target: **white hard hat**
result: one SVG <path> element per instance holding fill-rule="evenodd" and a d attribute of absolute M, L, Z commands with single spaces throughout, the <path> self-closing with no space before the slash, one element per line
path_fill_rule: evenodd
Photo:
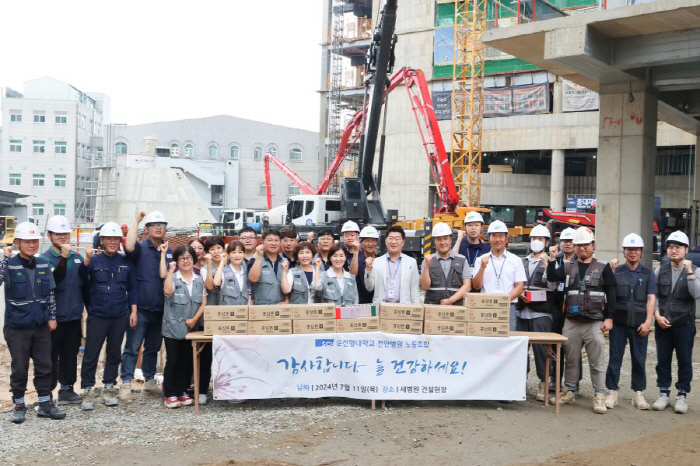
<path fill-rule="evenodd" d="M 49 219 L 46 225 L 46 231 L 54 233 L 71 233 L 71 226 L 69 220 L 65 216 L 57 215 Z"/>
<path fill-rule="evenodd" d="M 498 233 L 504 233 L 508 234 L 508 229 L 505 223 L 499 220 L 496 220 L 491 223 L 488 228 L 487 233 L 487 234 Z"/>
<path fill-rule="evenodd" d="M 623 249 L 627 247 L 638 248 L 643 248 L 644 244 L 643 239 L 638 235 L 634 233 L 631 233 L 624 237 L 622 244 Z"/>
<path fill-rule="evenodd" d="M 100 237 L 116 237 L 123 238 L 123 233 L 121 229 L 120 225 L 115 222 L 106 222 L 101 228 L 99 234 Z"/>
<path fill-rule="evenodd" d="M 593 232 L 590 228 L 581 226 L 576 230 L 573 236 L 573 243 L 576 245 L 584 244 L 588 244 L 594 242 L 595 238 Z"/>
<path fill-rule="evenodd" d="M 574 228 L 568 227 L 561 232 L 559 240 L 573 240 L 574 235 L 576 230 Z"/>
<path fill-rule="evenodd" d="M 343 224 L 341 231 L 341 233 L 350 232 L 360 232 L 360 229 L 357 223 L 353 221 L 348 221 Z"/>
<path fill-rule="evenodd" d="M 673 242 L 681 244 L 686 246 L 689 247 L 689 240 L 686 234 L 681 231 L 675 231 L 670 234 L 667 238 L 665 243 L 668 244 L 669 242 Z"/>
<path fill-rule="evenodd" d="M 359 235 L 360 240 L 361 239 L 379 239 L 379 235 L 377 229 L 374 227 L 370 225 L 363 227 Z"/>
<path fill-rule="evenodd" d="M 144 222 L 146 226 L 151 223 L 163 223 L 167 224 L 167 221 L 165 215 L 161 212 L 157 211 L 153 211 L 146 215 Z"/>
<path fill-rule="evenodd" d="M 23 222 L 16 226 L 15 235 L 14 235 L 16 239 L 29 240 L 36 240 L 41 239 L 38 228 L 33 223 L 29 222 Z"/>
<path fill-rule="evenodd" d="M 452 230 L 447 224 L 443 222 L 438 222 L 440 223 L 435 224 L 432 229 L 432 237 L 451 236 L 452 234 Z"/>
<path fill-rule="evenodd" d="M 479 222 L 484 223 L 484 220 L 482 216 L 479 212 L 473 211 L 471 211 L 466 214 L 464 221 L 465 225 L 466 223 Z"/>
<path fill-rule="evenodd" d="M 532 237 L 542 237 L 551 238 L 551 235 L 549 230 L 546 226 L 539 224 L 532 228 L 532 229 L 529 236 Z"/>

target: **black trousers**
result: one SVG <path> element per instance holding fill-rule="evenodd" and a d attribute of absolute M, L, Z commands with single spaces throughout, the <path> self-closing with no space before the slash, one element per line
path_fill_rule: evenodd
<path fill-rule="evenodd" d="M 531 319 L 525 319 L 518 317 L 516 320 L 516 331 L 535 332 L 551 332 L 552 326 L 552 319 L 549 317 L 539 317 Z M 546 352 L 543 345 L 531 345 L 533 352 L 535 361 L 535 365 L 538 378 L 541 382 L 545 382 L 545 370 Z M 529 350 L 528 353 L 528 358 L 527 367 L 528 373 L 530 368 L 530 361 Z"/>
<path fill-rule="evenodd" d="M 610 354 L 608 367 L 606 373 L 606 388 L 610 390 L 619 390 L 619 385 L 620 373 L 624 354 L 627 341 L 629 341 L 632 369 L 632 374 L 631 387 L 633 391 L 644 391 L 646 388 L 646 376 L 645 369 L 648 341 L 648 335 L 645 337 L 640 337 L 637 333 L 636 328 L 623 325 L 614 324 L 613 328 L 609 332 L 609 352 Z"/>
<path fill-rule="evenodd" d="M 657 379 L 657 385 L 661 390 L 666 390 L 670 389 L 672 381 L 672 362 L 673 352 L 675 349 L 678 366 L 678 378 L 675 386 L 679 393 L 689 393 L 691 389 L 691 382 L 693 375 L 692 358 L 692 354 L 696 329 L 694 321 L 684 325 L 676 326 L 666 329 L 661 329 L 656 323 L 655 328 L 655 336 L 657 348 L 657 363 L 656 367 Z"/>
<path fill-rule="evenodd" d="M 39 396 L 49 396 L 52 390 L 51 381 L 51 332 L 47 324 L 43 324 L 31 329 L 15 329 L 4 327 L 3 332 L 11 357 L 10 389 L 15 400 L 24 397 L 27 386 L 30 358 L 34 364 L 34 386 Z"/>
<path fill-rule="evenodd" d="M 210 385 L 212 366 L 213 352 L 212 343 L 205 344 L 201 353 L 200 354 L 200 364 L 199 368 L 200 382 L 200 393 L 207 395 Z"/>
<path fill-rule="evenodd" d="M 165 397 L 180 396 L 184 394 L 189 387 L 193 369 L 192 352 L 192 345 L 190 341 L 184 340 L 180 340 L 164 337 L 164 341 L 166 350 L 166 362 L 164 370 L 163 389 L 163 393 Z"/>
<path fill-rule="evenodd" d="M 51 332 L 52 348 L 51 356 L 52 360 L 51 386 L 53 390 L 58 383 L 65 386 L 73 386 L 77 379 L 77 359 L 82 337 L 81 320 L 73 320 L 75 321 L 58 322 L 56 330 Z"/>
<path fill-rule="evenodd" d="M 106 340 L 106 360 L 103 377 L 103 384 L 116 384 L 121 356 L 122 343 L 129 323 L 129 314 L 120 317 L 108 318 L 88 315 L 86 326 L 86 345 L 81 370 L 81 388 L 93 388 L 95 384 L 95 376 L 99 358 L 102 347 Z"/>

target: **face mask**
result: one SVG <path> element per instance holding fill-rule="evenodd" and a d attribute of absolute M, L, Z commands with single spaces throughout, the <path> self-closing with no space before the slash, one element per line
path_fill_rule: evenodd
<path fill-rule="evenodd" d="M 539 253 L 543 250 L 545 246 L 544 242 L 543 242 L 539 240 L 532 240 L 530 244 L 530 249 L 535 253 Z"/>

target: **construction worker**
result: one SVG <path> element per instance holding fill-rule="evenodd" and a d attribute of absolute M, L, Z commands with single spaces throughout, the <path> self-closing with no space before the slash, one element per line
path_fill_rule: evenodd
<path fill-rule="evenodd" d="M 341 233 L 343 237 L 343 243 L 346 249 L 346 261 L 345 270 L 348 271 L 354 255 L 358 253 L 360 245 L 359 238 L 360 229 L 357 223 L 353 221 L 346 221 L 341 228 Z"/>
<path fill-rule="evenodd" d="M 11 358 L 10 389 L 14 406 L 10 418 L 11 422 L 18 424 L 24 422 L 26 414 L 25 395 L 28 378 L 29 363 L 31 358 L 34 365 L 34 378 L 33 382 L 39 398 L 39 406 L 37 417 L 56 419 L 64 419 L 65 413 L 55 406 L 51 397 L 51 332 L 57 328 L 56 316 L 55 285 L 48 261 L 41 257 L 35 257 L 39 249 L 39 241 L 41 237 L 35 225 L 29 222 L 23 222 L 16 226 L 14 244 L 19 250 L 19 254 L 12 257 L 13 246 L 4 247 L 4 257 L 0 265 L 0 284 L 4 283 L 5 307 L 3 332 Z"/>
<path fill-rule="evenodd" d="M 688 410 L 687 395 L 690 391 L 693 374 L 692 353 L 696 331 L 695 322 L 695 300 L 700 298 L 700 283 L 697 276 L 697 268 L 686 257 L 689 247 L 689 239 L 682 231 L 675 231 L 669 235 L 665 242 L 667 255 L 671 262 L 661 265 L 655 272 L 658 290 L 658 308 L 655 313 L 655 334 L 657 354 L 656 374 L 660 395 L 651 407 L 656 411 L 663 411 L 670 403 L 670 390 L 672 379 L 672 359 L 674 349 L 678 366 L 678 379 L 675 386 L 678 392 L 675 400 L 674 411 L 684 415 Z"/>
<path fill-rule="evenodd" d="M 482 255 L 475 265 L 473 272 L 472 284 L 473 288 L 478 289 L 483 293 L 495 293 L 508 294 L 511 300 L 510 313 L 510 330 L 516 330 L 516 303 L 524 288 L 524 284 L 527 279 L 522 260 L 513 254 L 507 252 L 508 236 L 508 228 L 502 221 L 496 220 L 489 225 L 487 232 L 491 249 L 489 253 Z"/>
<path fill-rule="evenodd" d="M 297 265 L 294 259 L 294 251 L 298 243 L 298 233 L 296 229 L 292 227 L 285 227 L 280 230 L 280 237 L 282 253 L 285 259 L 290 262 L 289 267 L 292 268 Z"/>
<path fill-rule="evenodd" d="M 375 227 L 368 225 L 362 229 L 359 236 L 360 240 L 360 248 L 358 254 L 353 255 L 349 270 L 351 274 L 355 275 L 356 279 L 360 304 L 368 304 L 372 303 L 374 291 L 367 290 L 364 282 L 364 278 L 366 267 L 366 259 L 369 258 L 375 259 L 379 241 L 379 233 Z"/>
<path fill-rule="evenodd" d="M 318 237 L 317 246 L 317 253 L 314 259 L 314 263 L 317 256 L 322 259 L 322 270 L 327 270 L 330 266 L 330 258 L 327 253 L 329 252 L 334 243 L 334 238 L 332 229 L 324 229 L 319 232 Z"/>
<path fill-rule="evenodd" d="M 323 303 L 333 303 L 337 306 L 349 306 L 358 304 L 359 300 L 355 278 L 354 276 L 344 269 L 347 262 L 346 251 L 345 246 L 341 244 L 335 244 L 329 252 L 331 263 L 331 267 L 325 271 L 321 270 L 321 261 L 318 257 L 314 262 L 316 281 L 311 282 L 311 288 L 317 296 L 316 301 Z M 366 285 L 369 289 L 373 289 L 373 284 L 371 273 L 373 260 L 370 258 L 366 263 L 365 281 Z"/>
<path fill-rule="evenodd" d="M 386 229 L 385 244 L 388 252 L 373 261 L 372 274 L 372 281 L 374 289 L 373 303 L 387 302 L 392 303 L 401 303 L 420 304 L 419 275 L 416 259 L 402 253 L 402 249 L 405 243 L 405 233 L 402 227 L 394 225 Z M 367 274 L 365 274 L 365 285 L 370 286 L 367 282 Z"/>
<path fill-rule="evenodd" d="M 60 381 L 58 396 L 58 405 L 78 404 L 83 400 L 73 389 L 77 379 L 77 359 L 82 337 L 82 317 L 84 308 L 83 281 L 93 250 L 91 246 L 86 247 L 86 258 L 84 262 L 81 255 L 71 250 L 71 224 L 65 216 L 52 216 L 46 224 L 47 235 L 52 246 L 40 256 L 50 263 L 56 285 L 55 291 L 57 328 L 51 333 L 52 347 L 52 391 Z"/>
<path fill-rule="evenodd" d="M 572 403 L 576 398 L 576 389 L 579 379 L 581 367 L 581 350 L 585 347 L 590 369 L 590 376 L 594 391 L 593 412 L 603 415 L 607 410 L 605 403 L 605 341 L 603 332 L 608 331 L 613 327 L 613 316 L 616 305 L 616 281 L 610 265 L 594 258 L 595 240 L 593 232 L 588 227 L 578 227 L 573 238 L 577 259 L 575 264 L 565 263 L 557 268 L 557 256 L 555 251 L 551 251 L 547 271 L 548 277 L 554 281 L 568 283 L 565 288 L 566 296 L 565 300 L 566 316 L 563 333 L 568 339 L 564 346 L 566 355 L 565 384 L 566 388 L 561 399 L 561 403 Z"/>
<path fill-rule="evenodd" d="M 472 274 L 476 259 L 480 256 L 487 253 L 491 250 L 490 246 L 481 240 L 481 236 L 483 228 L 484 220 L 481 214 L 475 211 L 467 212 L 464 220 L 465 230 L 459 230 L 457 240 L 453 248 L 454 253 L 463 255 L 466 259 L 467 263 L 472 270 Z M 464 241 L 465 234 L 467 241 Z"/>
<path fill-rule="evenodd" d="M 268 304 L 278 304 L 285 301 L 285 297 L 281 290 L 281 277 L 283 272 L 286 273 L 281 266 L 282 262 L 286 261 L 280 252 L 280 234 L 278 230 L 270 228 L 263 233 L 263 243 L 257 246 L 255 260 L 252 267 L 248 273 L 249 282 L 253 283 L 252 288 L 253 304 L 257 305 Z"/>
<path fill-rule="evenodd" d="M 244 256 L 248 270 L 250 270 L 255 259 L 255 251 L 257 244 L 257 235 L 254 229 L 250 227 L 246 226 L 238 232 L 238 240 L 242 242 L 245 248 Z"/>
<path fill-rule="evenodd" d="M 548 284 L 546 271 L 548 259 L 546 251 L 551 235 L 546 225 L 537 225 L 530 231 L 530 254 L 522 260 L 527 281 L 526 282 L 525 291 L 535 289 L 546 290 L 546 301 L 528 301 L 525 297 L 525 293 L 520 297 L 516 309 L 516 327 L 517 331 L 536 332 L 551 332 L 553 323 L 553 313 L 557 311 L 553 305 L 554 297 L 553 288 Z M 536 397 L 537 401 L 544 401 L 547 386 L 545 376 L 546 349 L 541 345 L 533 345 L 533 351 L 537 376 L 539 381 Z M 528 371 L 529 367 L 529 351 L 528 353 Z"/>
<path fill-rule="evenodd" d="M 623 239 L 622 245 L 625 263 L 618 266 L 618 259 L 611 260 L 611 266 L 614 272 L 616 281 L 616 307 L 613 318 L 613 327 L 609 333 L 609 362 L 606 374 L 606 386 L 608 390 L 605 400 L 606 408 L 613 409 L 618 403 L 618 395 L 620 372 L 626 344 L 629 339 L 632 367 L 632 389 L 634 393 L 631 404 L 641 410 L 649 410 L 650 406 L 645 399 L 643 393 L 646 388 L 646 375 L 645 370 L 648 336 L 654 317 L 657 290 L 655 277 L 651 270 L 640 264 L 644 245 L 642 238 L 633 232 Z"/>
<path fill-rule="evenodd" d="M 155 211 L 146 215 L 144 211 L 138 213 L 132 227 L 126 236 L 125 251 L 133 263 L 137 286 L 137 316 L 127 332 L 127 337 L 122 356 L 121 377 L 122 383 L 119 396 L 122 401 L 129 402 L 132 398 L 132 383 L 140 348 L 143 343 L 142 370 L 145 381 L 144 391 L 159 396 L 161 392 L 155 379 L 158 354 L 162 345 L 162 324 L 164 297 L 162 292 L 163 282 L 159 270 L 161 252 L 157 249 L 164 241 L 168 221 L 163 213 Z M 147 238 L 138 242 L 139 223 L 144 220 Z M 165 259 L 169 263 L 172 259 L 172 249 L 168 248 Z"/>
<path fill-rule="evenodd" d="M 318 276 L 314 267 L 313 262 L 316 250 L 312 242 L 305 241 L 299 243 L 296 247 L 294 253 L 294 259 L 297 265 L 291 268 L 283 263 L 283 269 L 288 269 L 288 271 L 282 275 L 281 285 L 282 293 L 289 295 L 291 304 L 310 304 L 314 303 L 314 293 L 311 292 L 310 287 L 311 283 L 319 281 L 321 269 Z"/>
<path fill-rule="evenodd" d="M 439 222 L 433 226 L 431 235 L 438 253 L 426 255 L 421 266 L 420 286 L 425 292 L 424 304 L 462 305 L 464 296 L 471 290 L 471 269 L 466 263 L 466 259 L 463 255 L 455 254 L 452 248 L 452 230 L 445 222 Z"/>
<path fill-rule="evenodd" d="M 95 375 L 101 350 L 106 340 L 106 358 L 103 377 L 102 403 L 109 407 L 119 405 L 118 393 L 115 385 L 119 370 L 121 347 L 127 329 L 135 327 L 137 318 L 137 285 L 133 262 L 119 252 L 122 236 L 120 226 L 114 222 L 106 222 L 100 230 L 101 248 L 103 252 L 94 256 L 89 263 L 86 279 L 89 295 L 87 306 L 86 343 L 81 370 L 81 385 L 83 389 L 81 410 L 88 411 L 95 409 L 92 390 L 95 384 Z"/>

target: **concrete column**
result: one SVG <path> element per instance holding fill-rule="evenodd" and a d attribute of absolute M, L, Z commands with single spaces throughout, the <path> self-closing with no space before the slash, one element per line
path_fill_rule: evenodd
<path fill-rule="evenodd" d="M 553 149 L 551 155 L 550 196 L 550 208 L 555 211 L 564 211 L 565 205 L 565 154 L 564 150 L 558 149 Z"/>
<path fill-rule="evenodd" d="M 600 96 L 599 141 L 597 164 L 596 258 L 603 260 L 609 260 L 615 257 L 622 259 L 621 242 L 625 235 L 635 232 L 641 235 L 647 247 L 647 251 L 651 251 L 653 226 L 657 118 L 658 104 L 657 98 L 640 85 L 624 84 L 601 86 Z M 648 253 L 643 256 L 643 264 L 650 267 L 652 255 Z"/>
<path fill-rule="evenodd" d="M 689 206 L 691 214 L 691 227 L 689 232 L 688 232 L 691 244 L 691 248 L 699 244 L 698 239 L 700 235 L 700 223 L 698 217 L 698 212 L 696 212 L 696 208 L 700 199 L 700 177 L 698 173 L 700 169 L 700 151 L 698 143 L 700 141 L 700 137 L 696 136 L 694 168 L 693 183 L 693 197 Z"/>

